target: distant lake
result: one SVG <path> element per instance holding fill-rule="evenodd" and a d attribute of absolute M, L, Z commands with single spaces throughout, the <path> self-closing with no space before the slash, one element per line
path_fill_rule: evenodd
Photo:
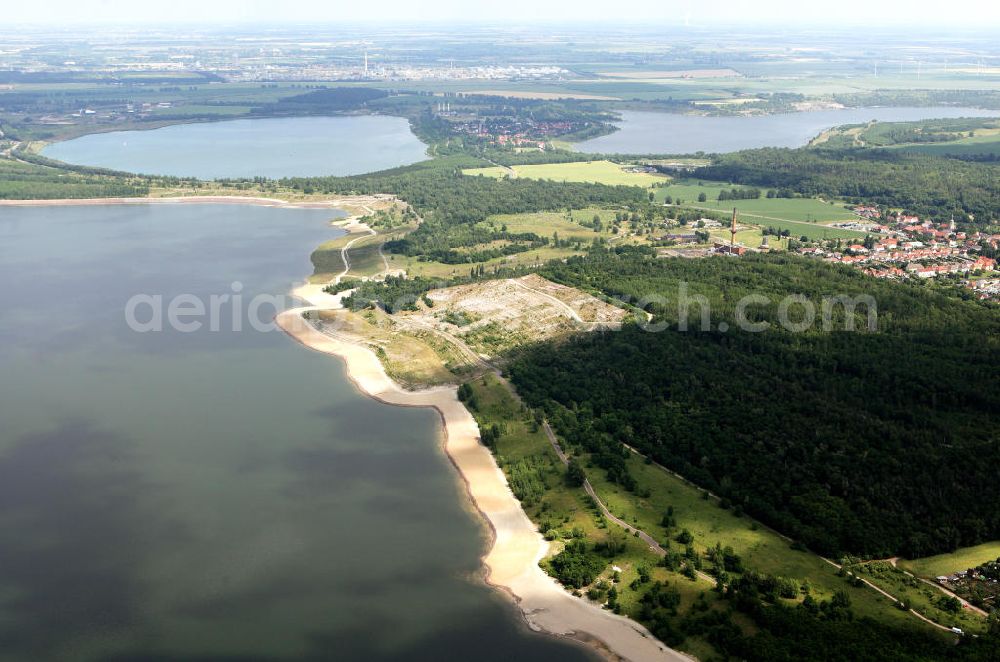
<path fill-rule="evenodd" d="M 252 177 L 278 178 L 299 176 L 352 175 L 409 164 L 426 159 L 426 145 L 415 137 L 406 118 L 367 115 L 357 116 L 244 119 L 218 122 L 180 124 L 151 130 L 127 131 L 93 134 L 47 146 L 42 152 L 44 156 L 73 164 L 95 166 L 135 173 L 195 177 L 202 179 Z"/>
<path fill-rule="evenodd" d="M 326 224 L 336 212 L 229 205 L 132 205 L 0 209 L 0 502 L 0 661 L 240 661 L 395 660 L 573 661 L 595 659 L 579 647 L 528 631 L 512 602 L 478 578 L 487 541 L 483 524 L 471 513 L 464 486 L 441 448 L 440 417 L 432 410 L 385 406 L 356 392 L 339 360 L 306 349 L 280 331 L 233 330 L 233 299 L 224 305 L 218 329 L 137 333 L 126 326 L 124 305 L 134 294 L 162 295 L 164 306 L 183 293 L 204 301 L 239 290 L 244 311 L 258 294 L 281 295 L 313 269 L 308 257 L 316 245 L 340 233 Z M 275 309 L 266 303 L 255 319 L 270 319 Z M 136 318 L 151 319 L 145 307 Z"/>
<path fill-rule="evenodd" d="M 840 125 L 862 123 L 872 120 L 883 121 L 913 121 L 938 118 L 977 117 L 1000 116 L 999 111 L 954 107 L 880 107 L 814 111 L 744 117 L 719 117 L 650 112 L 624 111 L 618 132 L 582 142 L 574 146 L 574 150 L 587 153 L 674 154 L 728 152 L 761 147 L 801 147 L 823 130 Z"/>

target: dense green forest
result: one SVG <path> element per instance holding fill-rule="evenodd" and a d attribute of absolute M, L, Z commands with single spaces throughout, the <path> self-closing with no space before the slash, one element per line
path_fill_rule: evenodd
<path fill-rule="evenodd" d="M 644 307 L 669 328 L 655 334 L 632 324 L 615 333 L 591 334 L 556 347 L 540 346 L 513 361 L 509 368 L 513 381 L 529 403 L 545 409 L 564 438 L 594 453 L 610 478 L 630 488 L 634 482 L 624 469 L 622 443 L 629 444 L 818 551 L 832 555 L 847 551 L 869 558 L 899 554 L 916 557 L 1000 537 L 1000 493 L 995 489 L 996 467 L 1000 465 L 997 425 L 1000 421 L 1000 319 L 994 308 L 937 291 L 925 284 L 884 283 L 845 268 L 792 256 L 755 255 L 740 259 L 656 259 L 651 249 L 619 248 L 552 264 L 541 272 L 550 279 L 635 303 L 652 294 L 664 299 Z M 818 323 L 804 332 L 789 331 L 777 324 L 779 303 L 788 294 L 804 295 L 820 311 L 824 295 L 873 296 L 878 306 L 877 332 L 867 331 L 864 305 L 849 315 L 838 305 L 829 332 Z M 771 323 L 765 332 L 740 331 L 734 321 L 738 300 L 751 293 L 770 300 L 747 308 L 748 320 Z M 695 303 L 681 316 L 677 304 L 681 285 L 710 304 L 711 330 L 701 331 L 701 307 Z M 690 320 L 688 332 L 677 330 L 681 318 Z M 857 325 L 854 332 L 844 331 L 847 316 Z M 798 306 L 789 315 L 798 322 Z"/>
<path fill-rule="evenodd" d="M 964 90 L 960 89 L 948 90 L 922 89 L 880 89 L 866 92 L 842 93 L 832 95 L 833 100 L 848 106 L 857 107 L 888 106 L 945 106 L 949 105 L 996 109 L 1000 109 L 1000 90 Z"/>
<path fill-rule="evenodd" d="M 712 164 L 696 171 L 696 177 L 776 189 L 784 198 L 794 195 L 835 197 L 905 209 L 918 214 L 944 220 L 954 216 L 956 220 L 968 223 L 973 221 L 988 222 L 1000 217 L 1000 164 L 976 163 L 898 150 L 850 149 L 843 150 L 764 148 L 716 156 Z"/>
<path fill-rule="evenodd" d="M 100 170 L 81 168 L 77 171 L 47 167 L 35 164 L 0 158 L 0 199 L 40 199 L 122 197 L 139 197 L 148 195 L 148 184 L 144 179 L 100 174 Z"/>
<path fill-rule="evenodd" d="M 409 203 L 424 220 L 418 227 L 403 238 L 384 244 L 387 251 L 453 264 L 477 262 L 543 245 L 549 240 L 533 234 L 512 234 L 501 228 L 494 230 L 474 226 L 491 215 L 584 208 L 595 205 L 647 204 L 647 193 L 642 188 L 582 183 L 567 183 L 527 179 L 501 179 L 463 176 L 459 168 L 462 164 L 476 161 L 467 157 L 454 157 L 419 166 L 395 169 L 373 174 L 348 177 L 297 178 L 281 180 L 281 184 L 308 192 L 348 194 L 392 193 Z M 487 253 L 464 252 L 456 249 L 490 243 L 494 241 L 504 242 L 504 246 Z"/>
<path fill-rule="evenodd" d="M 685 629 L 702 634 L 720 651 L 734 659 L 773 662 L 986 662 L 1000 659 L 1000 629 L 994 624 L 989 635 L 977 638 L 963 637 L 956 646 L 933 632 L 886 626 L 867 618 L 855 618 L 841 595 L 823 604 L 807 600 L 797 607 L 780 606 L 751 576 L 735 581 L 726 592 L 735 608 L 751 617 L 759 630 L 751 636 L 744 636 L 725 613 L 707 612 L 684 623 Z"/>

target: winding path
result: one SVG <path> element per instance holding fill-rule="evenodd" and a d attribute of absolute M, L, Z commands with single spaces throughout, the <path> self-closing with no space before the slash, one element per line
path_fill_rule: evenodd
<path fill-rule="evenodd" d="M 644 531 L 633 526 L 614 515 L 596 493 L 589 480 L 585 478 L 583 486 L 586 492 L 596 503 L 605 517 L 631 534 L 643 540 L 654 553 L 661 557 L 665 556 L 667 552 L 656 539 Z M 563 450 L 550 426 L 548 421 L 543 421 L 543 429 L 550 443 L 564 466 L 569 464 L 569 459 Z M 715 585 L 717 580 L 700 570 L 694 570 L 697 575 Z"/>
<path fill-rule="evenodd" d="M 525 284 L 519 279 L 511 279 L 510 281 L 519 287 L 549 300 L 562 310 L 575 321 L 580 324 L 587 324 L 573 308 L 561 300 L 549 294 L 530 287 Z"/>
<path fill-rule="evenodd" d="M 935 588 L 947 596 L 957 599 L 963 607 L 975 612 L 984 618 L 990 616 L 986 611 L 972 604 L 946 587 L 922 577 L 920 577 L 904 569 L 900 568 L 903 573 L 926 584 Z M 899 557 L 893 557 L 886 560 L 894 567 L 898 567 L 898 563 Z"/>

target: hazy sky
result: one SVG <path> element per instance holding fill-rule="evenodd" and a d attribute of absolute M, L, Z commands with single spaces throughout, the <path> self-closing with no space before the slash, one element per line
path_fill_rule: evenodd
<path fill-rule="evenodd" d="M 3 22 L 77 23 L 82 22 L 178 22 L 263 21 L 272 22 L 384 20 L 421 21 L 514 21 L 547 20 L 628 21 L 702 25 L 721 22 L 802 23 L 845 22 L 883 28 L 902 23 L 975 29 L 1000 24 L 1000 4 L 994 0 L 950 0 L 946 2 L 921 0 L 635 0 L 622 3 L 594 0 L 414 0 L 349 1 L 337 0 L 52 0 L 19 1 L 4 2 Z"/>

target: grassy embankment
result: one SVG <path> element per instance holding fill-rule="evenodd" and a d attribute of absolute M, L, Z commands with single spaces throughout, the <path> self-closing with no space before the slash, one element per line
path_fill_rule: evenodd
<path fill-rule="evenodd" d="M 883 148 L 941 156 L 955 156 L 959 157 L 982 156 L 988 157 L 1000 155 L 1000 121 L 987 118 L 936 119 L 912 122 L 875 122 L 837 127 L 825 131 L 809 144 L 814 147 L 833 148 L 858 148 L 862 147 Z"/>
<path fill-rule="evenodd" d="M 363 231 L 355 231 L 339 236 L 320 245 L 310 256 L 315 271 L 308 281 L 315 283 L 326 283 L 345 270 L 342 252 L 349 243 L 348 258 L 350 269 L 344 277 L 355 278 L 370 276 L 383 272 L 385 267 L 379 249 L 385 238 L 380 235 L 372 235 Z"/>
<path fill-rule="evenodd" d="M 988 135 L 979 135 L 950 142 L 927 144 L 904 145 L 893 147 L 893 149 L 899 149 L 907 151 L 939 156 L 948 156 L 967 157 L 971 156 L 1000 157 L 1000 129 Z"/>

